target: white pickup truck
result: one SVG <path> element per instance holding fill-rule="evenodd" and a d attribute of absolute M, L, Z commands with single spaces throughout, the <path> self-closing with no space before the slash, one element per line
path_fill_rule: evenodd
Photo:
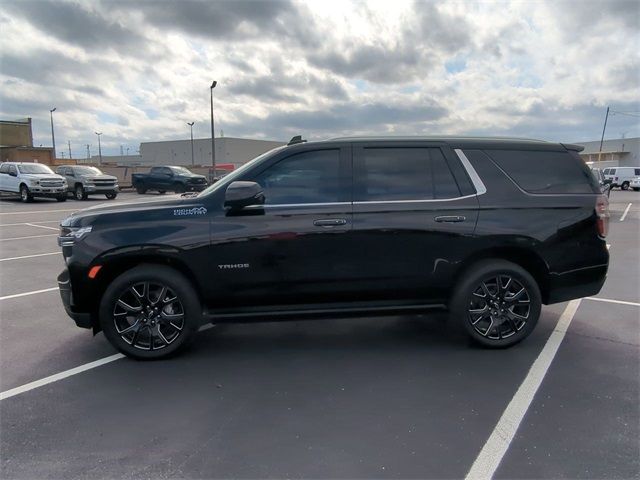
<path fill-rule="evenodd" d="M 54 173 L 48 166 L 36 163 L 5 162 L 0 164 L 0 192 L 20 194 L 20 197 L 23 202 L 28 202 L 32 201 L 34 197 L 42 197 L 55 198 L 60 202 L 67 200 L 67 183 L 64 177 Z"/>

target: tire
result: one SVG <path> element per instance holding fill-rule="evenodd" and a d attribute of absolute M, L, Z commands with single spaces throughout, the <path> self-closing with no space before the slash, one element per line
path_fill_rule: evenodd
<path fill-rule="evenodd" d="M 541 312 L 541 296 L 539 288 L 533 277 L 519 265 L 500 259 L 488 259 L 476 263 L 463 273 L 450 300 L 449 307 L 452 321 L 463 327 L 466 332 L 475 342 L 487 347 L 496 348 L 504 348 L 516 344 L 528 336 L 536 326 Z M 501 288 L 497 288 L 499 280 Z"/>
<path fill-rule="evenodd" d="M 85 200 L 89 197 L 88 196 L 84 189 L 82 185 L 79 184 L 75 186 L 74 193 L 74 198 L 79 201 Z"/>
<path fill-rule="evenodd" d="M 100 302 L 99 315 L 101 327 L 106 337 L 114 347 L 129 357 L 148 360 L 166 357 L 180 350 L 190 341 L 202 322 L 202 312 L 200 303 L 192 286 L 183 275 L 171 268 L 158 265 L 142 265 L 127 271 L 116 278 L 107 288 Z M 162 288 L 166 288 L 162 297 Z M 168 301 L 174 296 L 176 300 Z"/>
<path fill-rule="evenodd" d="M 107 199 L 112 200 L 116 198 L 117 197 L 117 193 L 107 193 L 105 195 Z"/>
<path fill-rule="evenodd" d="M 33 201 L 33 197 L 27 186 L 23 183 L 20 187 L 20 197 L 22 202 L 24 203 L 28 203 Z"/>
<path fill-rule="evenodd" d="M 57 202 L 65 202 L 67 199 L 67 195 L 66 194 L 56 197 Z"/>
<path fill-rule="evenodd" d="M 622 183 L 621 188 L 623 190 L 628 190 L 629 188 L 630 183 L 627 181 L 626 181 Z"/>
<path fill-rule="evenodd" d="M 145 194 L 147 190 L 145 187 L 141 186 L 137 186 L 136 189 L 137 193 L 143 195 L 141 194 Z"/>
<path fill-rule="evenodd" d="M 187 190 L 186 189 L 184 185 L 180 183 L 176 183 L 175 185 L 174 183 L 174 192 L 177 193 L 183 193 Z"/>
<path fill-rule="evenodd" d="M 640 191 L 640 188 L 634 187 L 633 190 L 636 191 Z"/>

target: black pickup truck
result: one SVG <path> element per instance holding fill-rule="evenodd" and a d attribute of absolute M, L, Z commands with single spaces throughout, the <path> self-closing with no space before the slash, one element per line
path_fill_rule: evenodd
<path fill-rule="evenodd" d="M 144 194 L 149 190 L 156 190 L 161 193 L 172 191 L 178 193 L 183 193 L 189 191 L 203 191 L 208 185 L 207 181 L 205 176 L 194 174 L 184 167 L 178 166 L 160 166 L 158 167 L 152 167 L 148 174 L 132 174 L 132 185 L 139 194 Z"/>

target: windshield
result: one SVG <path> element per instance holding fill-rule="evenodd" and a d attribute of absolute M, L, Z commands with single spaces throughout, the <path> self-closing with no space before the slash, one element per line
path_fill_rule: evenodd
<path fill-rule="evenodd" d="M 227 185 L 243 174 L 247 170 L 254 165 L 264 159 L 278 152 L 287 146 L 280 146 L 266 152 L 251 160 L 232 172 L 223 177 L 223 178 L 212 184 L 206 189 L 201 192 L 198 196 L 205 196 Z"/>
<path fill-rule="evenodd" d="M 94 167 L 84 166 L 80 166 L 82 167 L 77 167 L 73 168 L 73 171 L 78 174 L 83 175 L 102 175 L 103 173 L 98 168 Z"/>
<path fill-rule="evenodd" d="M 175 173 L 186 175 L 192 175 L 192 172 L 187 169 L 187 168 L 177 166 L 179 167 L 168 167 Z"/>
<path fill-rule="evenodd" d="M 19 165 L 18 168 L 19 172 L 23 174 L 52 174 L 54 173 L 50 168 L 45 165 L 39 164 L 29 164 Z"/>

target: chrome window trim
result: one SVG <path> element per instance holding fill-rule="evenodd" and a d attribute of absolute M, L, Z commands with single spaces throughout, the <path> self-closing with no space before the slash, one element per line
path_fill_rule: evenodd
<path fill-rule="evenodd" d="M 470 178 L 475 188 L 478 196 L 484 194 L 487 190 L 479 175 L 477 173 L 464 153 L 461 149 L 454 149 L 455 152 L 462 163 Z"/>
<path fill-rule="evenodd" d="M 420 199 L 398 200 L 392 200 L 370 201 L 354 201 L 353 203 L 354 205 L 377 204 L 395 204 L 418 203 L 443 202 L 460 200 L 465 199 L 476 197 L 476 194 L 469 195 L 449 198 L 425 199 Z"/>

